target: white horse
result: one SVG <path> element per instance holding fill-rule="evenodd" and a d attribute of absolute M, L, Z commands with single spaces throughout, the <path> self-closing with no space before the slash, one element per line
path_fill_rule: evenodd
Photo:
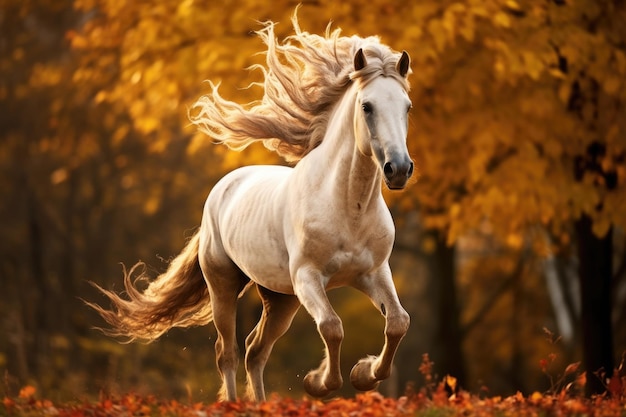
<path fill-rule="evenodd" d="M 245 342 L 245 362 L 249 395 L 258 402 L 265 399 L 263 371 L 275 342 L 287 331 L 300 304 L 312 316 L 325 346 L 325 355 L 320 366 L 306 375 L 303 386 L 311 396 L 322 397 L 341 387 L 340 348 L 344 334 L 341 320 L 329 302 L 325 291 L 347 285 L 364 292 L 386 319 L 384 347 L 379 355 L 363 358 L 351 369 L 350 380 L 358 390 L 370 390 L 390 375 L 394 354 L 409 325 L 409 315 L 401 306 L 392 279 L 389 263 L 395 232 L 393 221 L 381 193 L 382 180 L 390 189 L 403 189 L 414 169 L 406 145 L 408 111 L 411 106 L 408 94 L 409 57 L 406 52 L 396 54 L 376 38 L 342 37 L 338 29 L 320 36 L 302 32 L 294 15 L 295 34 L 281 43 L 276 40 L 271 22 L 258 33 L 268 46 L 264 78 L 265 95 L 261 101 L 244 107 L 221 98 L 214 84 L 211 93 L 196 102 L 191 120 L 212 137 L 236 150 L 260 140 L 290 161 L 298 161 L 294 168 L 275 166 L 249 166 L 232 171 L 216 184 L 205 203 L 201 227 L 170 267 L 141 292 L 130 279 L 137 265 L 124 276 L 128 300 L 99 287 L 114 305 L 111 311 L 90 303 L 112 327 L 107 334 L 152 341 L 174 326 L 204 325 L 212 320 L 217 330 L 216 359 L 222 382 L 221 399 L 236 400 L 236 372 L 239 360 L 235 329 L 237 300 L 249 285 L 255 283 L 263 304 L 262 317 Z"/>

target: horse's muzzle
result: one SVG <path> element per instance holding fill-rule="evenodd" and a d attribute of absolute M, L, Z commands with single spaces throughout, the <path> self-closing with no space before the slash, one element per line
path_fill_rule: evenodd
<path fill-rule="evenodd" d="M 386 185 L 390 190 L 400 190 L 404 188 L 408 180 L 412 176 L 414 169 L 414 163 L 409 159 L 407 158 L 400 161 L 391 160 L 384 163 L 383 170 Z"/>

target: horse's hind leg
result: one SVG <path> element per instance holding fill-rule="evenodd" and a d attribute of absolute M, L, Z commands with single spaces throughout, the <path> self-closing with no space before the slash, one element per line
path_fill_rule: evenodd
<path fill-rule="evenodd" d="M 265 401 L 265 395 L 263 376 L 263 371 L 275 343 L 289 328 L 300 305 L 297 297 L 273 292 L 261 286 L 256 286 L 263 304 L 263 313 L 258 323 L 246 340 L 246 354 L 245 361 L 248 384 L 248 395 L 256 401 Z"/>
<path fill-rule="evenodd" d="M 213 320 L 217 333 L 217 339 L 215 345 L 217 367 L 222 380 L 222 386 L 218 395 L 221 400 L 233 401 L 237 400 L 236 385 L 236 375 L 239 362 L 239 352 L 236 337 L 236 315 L 237 301 L 240 293 L 249 280 L 234 265 L 228 268 L 218 268 L 202 267 L 208 284 L 212 304 Z"/>

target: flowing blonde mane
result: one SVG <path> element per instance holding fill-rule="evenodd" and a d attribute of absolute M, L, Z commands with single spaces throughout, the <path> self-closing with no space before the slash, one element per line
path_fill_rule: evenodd
<path fill-rule="evenodd" d="M 340 36 L 341 29 L 330 30 L 330 24 L 324 36 L 303 32 L 299 26 L 296 13 L 292 19 L 295 33 L 279 43 L 274 32 L 274 22 L 269 22 L 257 33 L 267 46 L 266 57 L 266 66 L 255 66 L 263 72 L 264 97 L 259 101 L 242 105 L 222 98 L 218 91 L 218 85 L 211 83 L 211 92 L 199 98 L 190 111 L 190 120 L 203 132 L 234 150 L 241 150 L 254 142 L 261 141 L 267 148 L 276 152 L 290 162 L 298 161 L 320 144 L 324 136 L 332 109 L 352 82 L 358 80 L 363 83 L 379 75 L 395 77 L 408 90 L 409 86 L 405 77 L 400 76 L 395 68 L 400 55 L 381 43 L 378 37 Z M 359 49 L 363 49 L 368 65 L 358 72 L 354 70 L 354 56 Z"/>

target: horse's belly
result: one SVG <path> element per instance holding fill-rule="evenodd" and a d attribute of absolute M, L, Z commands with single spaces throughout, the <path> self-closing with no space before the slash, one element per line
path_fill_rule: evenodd
<path fill-rule="evenodd" d="M 235 254 L 232 255 L 232 259 L 245 274 L 254 282 L 272 291 L 285 294 L 294 294 L 289 270 L 287 254 L 271 250 L 271 247 L 260 245 L 248 251 L 246 257 L 240 257 Z"/>
<path fill-rule="evenodd" d="M 273 291 L 288 294 L 294 294 L 289 273 L 288 255 L 283 233 L 284 203 L 281 193 L 282 180 L 291 172 L 291 168 L 266 166 L 240 168 L 219 187 L 212 214 L 218 218 L 220 234 L 225 251 L 232 261 L 252 280 L 258 284 Z"/>

